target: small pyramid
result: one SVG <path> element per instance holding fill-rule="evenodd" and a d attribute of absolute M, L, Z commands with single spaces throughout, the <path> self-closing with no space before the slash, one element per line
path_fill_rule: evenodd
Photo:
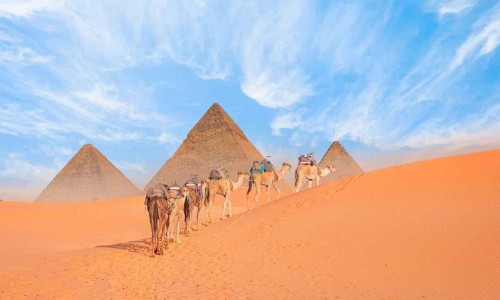
<path fill-rule="evenodd" d="M 74 202 L 91 200 L 115 198 L 127 196 L 140 195 L 141 193 L 133 183 L 120 171 L 100 152 L 92 144 L 85 144 L 81 148 L 54 178 L 35 200 L 34 202 Z"/>
<path fill-rule="evenodd" d="M 158 182 L 169 184 L 175 182 L 182 184 L 191 177 L 192 174 L 196 174 L 201 178 L 207 178 L 212 169 L 223 165 L 229 172 L 231 178 L 236 181 L 236 173 L 240 171 L 248 171 L 251 165 L 254 160 L 260 160 L 264 157 L 249 140 L 243 132 L 227 113 L 223 109 L 218 103 L 214 103 L 191 130 L 185 139 L 174 154 L 160 169 L 147 185 L 145 189 L 151 187 Z"/>
<path fill-rule="evenodd" d="M 334 141 L 325 154 L 318 165 L 322 168 L 326 167 L 327 165 L 331 165 L 336 168 L 336 172 L 328 175 L 321 180 L 323 182 L 330 182 L 335 180 L 362 174 L 363 170 L 338 141 Z"/>

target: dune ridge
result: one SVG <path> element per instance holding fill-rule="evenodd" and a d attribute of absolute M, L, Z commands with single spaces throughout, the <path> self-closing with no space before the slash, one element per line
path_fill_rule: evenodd
<path fill-rule="evenodd" d="M 172 245 L 164 257 L 149 258 L 149 226 L 140 197 L 87 203 L 55 204 L 22 204 L 5 202 L 0 204 L 0 228 L 9 228 L 0 232 L 0 240 L 10 242 L 0 245 L 0 263 L 5 266 L 0 272 L 0 298 L 48 297 L 95 298 L 180 297 L 239 298 L 310 298 L 496 299 L 500 298 L 500 263 L 498 259 L 500 251 L 500 149 L 409 164 L 366 173 L 288 196 L 246 213 L 242 203 L 246 203 L 241 196 L 233 201 L 240 213 L 229 219 L 209 226 L 182 239 L 182 245 Z M 26 255 L 16 256 L 26 245 L 21 239 L 34 241 L 33 235 L 50 236 L 52 230 L 49 220 L 67 221 L 70 232 L 65 232 L 58 242 L 74 239 L 71 247 L 62 249 L 55 245 L 35 245 L 40 251 L 26 251 Z M 46 222 L 22 222 L 15 216 L 47 217 Z M 103 227 L 106 233 L 101 236 L 83 232 L 97 232 Z M 77 208 L 71 219 L 62 215 Z"/>

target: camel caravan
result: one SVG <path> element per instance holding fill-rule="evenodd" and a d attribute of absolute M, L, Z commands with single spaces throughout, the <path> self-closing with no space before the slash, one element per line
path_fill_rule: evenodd
<path fill-rule="evenodd" d="M 165 241 L 180 243 L 181 223 L 185 234 L 200 229 L 200 213 L 204 207 L 206 226 L 212 222 L 210 213 L 217 195 L 224 197 L 221 219 L 232 216 L 232 206 L 231 195 L 248 181 L 248 188 L 246 192 L 247 210 L 250 210 L 251 191 L 255 191 L 254 200 L 256 207 L 260 206 L 259 199 L 261 190 L 265 187 L 267 204 L 271 201 L 271 190 L 275 190 L 277 194 L 276 199 L 281 197 L 283 188 L 291 186 L 284 183 L 286 174 L 292 171 L 292 164 L 283 161 L 279 170 L 256 148 L 241 129 L 218 103 L 214 103 L 188 133 L 186 137 L 176 151 L 162 166 L 142 191 L 146 195 L 144 204 L 149 214 L 152 236 L 152 254 L 162 254 Z M 137 187 L 93 145 L 85 144 L 67 163 L 35 200 L 35 202 L 68 202 L 118 198 L 142 194 Z M 311 188 L 314 180 L 318 186 L 320 180 L 327 181 L 355 176 L 364 172 L 338 141 L 334 141 L 318 164 L 312 154 L 301 155 L 298 160 L 292 192 L 298 192 L 306 180 Z M 238 171 L 236 181 L 231 180 L 228 170 Z M 207 178 L 201 179 L 194 174 L 208 174 Z M 184 184 L 179 185 L 175 183 L 185 179 Z M 192 221 L 196 216 L 196 224 L 192 226 Z"/>
<path fill-rule="evenodd" d="M 265 189 L 266 204 L 271 201 L 271 190 L 276 190 L 276 200 L 281 198 L 283 188 L 291 186 L 291 192 L 298 192 L 306 181 L 311 188 L 314 180 L 318 186 L 321 180 L 330 180 L 334 177 L 341 178 L 356 174 L 352 166 L 358 166 L 338 142 L 334 142 L 318 165 L 312 154 L 300 155 L 295 172 L 295 180 L 290 184 L 284 183 L 287 173 L 292 171 L 292 165 L 284 161 L 278 169 L 273 166 L 269 156 L 265 157 L 251 142 L 239 127 L 218 103 L 214 103 L 188 133 L 186 137 L 176 151 L 164 164 L 145 187 L 145 203 L 149 214 L 152 236 L 152 255 L 162 254 L 165 244 L 167 249 L 170 242 L 180 243 L 181 228 L 184 234 L 189 235 L 191 230 L 196 231 L 200 230 L 200 212 L 204 209 L 205 219 L 202 225 L 207 226 L 212 223 L 211 212 L 217 195 L 223 198 L 221 220 L 232 216 L 232 204 L 231 197 L 237 189 L 248 183 L 246 194 L 247 211 L 249 210 L 252 196 L 256 207 L 260 207 L 259 199 L 262 189 Z M 207 177 L 199 177 L 193 174 L 206 174 Z M 229 171 L 238 176 L 231 179 Z M 185 182 L 180 187 L 176 182 Z M 221 147 L 221 145 L 233 145 L 230 147 Z M 353 170 L 351 173 L 344 173 L 348 170 Z M 192 225 L 194 217 L 197 221 Z"/>
<path fill-rule="evenodd" d="M 199 215 L 203 206 L 205 210 L 205 226 L 212 222 L 210 211 L 217 194 L 224 197 L 221 220 L 232 216 L 232 206 L 230 197 L 231 193 L 242 186 L 245 179 L 248 180 L 248 189 L 246 193 L 247 201 L 247 210 L 250 210 L 249 202 L 252 189 L 256 190 L 254 200 L 257 208 L 259 205 L 259 197 L 261 188 L 265 186 L 267 203 L 270 203 L 270 187 L 274 188 L 278 194 L 276 200 L 280 198 L 281 193 L 278 184 L 292 168 L 291 163 L 283 162 L 278 172 L 267 158 L 261 161 L 253 161 L 249 172 L 237 172 L 238 180 L 235 182 L 230 179 L 228 170 L 224 167 L 214 168 L 206 179 L 200 180 L 196 174 L 181 187 L 175 183 L 170 186 L 162 183 L 158 183 L 147 190 L 144 202 L 149 215 L 152 237 L 151 241 L 152 255 L 163 255 L 164 244 L 167 250 L 169 242 L 180 243 L 180 230 L 181 222 L 184 221 L 184 234 L 189 235 L 190 230 L 199 230 Z M 304 180 L 308 180 L 310 188 L 314 179 L 318 186 L 320 178 L 336 171 L 331 165 L 323 169 L 319 168 L 312 154 L 300 155 L 298 165 L 295 171 L 295 183 L 292 192 L 298 192 Z M 191 218 L 196 207 L 196 228 L 191 227 Z M 226 216 L 226 207 L 229 212 Z"/>

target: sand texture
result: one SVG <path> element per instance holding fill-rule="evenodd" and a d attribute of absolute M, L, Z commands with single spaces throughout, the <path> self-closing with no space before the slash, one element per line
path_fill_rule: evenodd
<path fill-rule="evenodd" d="M 0 299 L 34 298 L 111 299 L 131 298 L 162 299 L 226 299 L 267 299 L 271 298 L 310 299 L 500 299 L 500 150 L 495 150 L 416 163 L 374 171 L 305 190 L 246 212 L 243 188 L 233 195 L 233 218 L 217 221 L 190 235 L 181 237 L 182 244 L 172 244 L 164 256 L 150 257 L 149 222 L 140 197 L 81 203 L 16 203 L 5 201 L 0 203 Z M 219 216 L 222 198 L 217 196 L 214 218 Z"/>

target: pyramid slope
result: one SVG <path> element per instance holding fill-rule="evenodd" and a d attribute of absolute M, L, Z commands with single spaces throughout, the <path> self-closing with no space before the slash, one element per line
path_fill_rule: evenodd
<path fill-rule="evenodd" d="M 35 202 L 74 202 L 90 200 L 105 199 L 128 196 L 141 194 L 134 184 L 120 171 L 100 152 L 92 144 L 85 144 L 54 178 L 35 200 Z"/>
<path fill-rule="evenodd" d="M 196 174 L 203 178 L 208 177 L 210 170 L 216 167 L 223 166 L 228 170 L 232 179 L 236 181 L 236 174 L 240 171 L 248 171 L 252 161 L 260 159 L 264 157 L 248 139 L 244 133 L 226 112 L 222 108 L 218 103 L 214 103 L 191 130 L 183 142 L 174 154 L 160 169 L 147 185 L 145 189 L 150 187 L 159 182 L 169 184 L 176 182 L 180 185 L 190 178 L 192 174 Z"/>
<path fill-rule="evenodd" d="M 325 154 L 318 165 L 323 168 L 327 166 L 327 165 L 331 165 L 336 168 L 336 172 L 325 177 L 320 181 L 325 182 L 330 182 L 339 179 L 353 176 L 358 175 L 363 173 L 363 170 L 338 141 L 334 141 Z"/>

